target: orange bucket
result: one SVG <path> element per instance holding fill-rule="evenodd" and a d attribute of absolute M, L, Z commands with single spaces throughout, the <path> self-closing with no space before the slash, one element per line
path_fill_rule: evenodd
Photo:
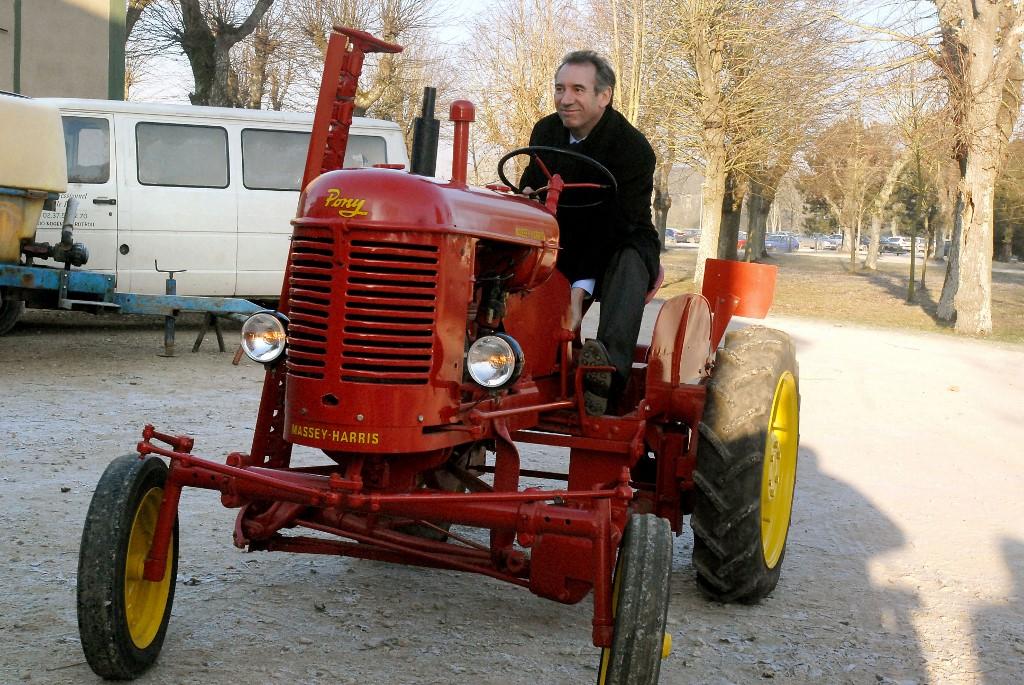
<path fill-rule="evenodd" d="M 756 318 L 764 318 L 772 305 L 778 266 L 708 258 L 706 262 L 702 293 L 714 308 L 718 297 L 735 296 L 740 300 L 733 315 Z"/>

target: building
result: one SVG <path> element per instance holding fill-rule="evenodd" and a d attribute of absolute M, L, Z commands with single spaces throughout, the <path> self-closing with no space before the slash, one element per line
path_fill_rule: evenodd
<path fill-rule="evenodd" d="M 126 6 L 125 0 L 0 0 L 0 90 L 38 97 L 65 97 L 124 100 L 124 41 Z"/>

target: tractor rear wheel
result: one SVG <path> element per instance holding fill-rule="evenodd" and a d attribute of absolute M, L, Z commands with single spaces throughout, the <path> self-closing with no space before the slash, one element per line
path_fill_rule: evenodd
<path fill-rule="evenodd" d="M 155 662 L 162 646 L 173 602 L 178 555 L 178 528 L 175 520 L 163 581 L 151 582 L 142 577 L 144 564 L 152 542 L 163 495 L 168 469 L 161 459 L 151 456 L 141 459 L 135 454 L 127 454 L 111 462 L 100 479 L 90 505 L 81 541 L 77 591 L 77 606 L 80 637 L 87 661 L 94 672 L 105 679 L 132 679 L 141 674 Z"/>
<path fill-rule="evenodd" d="M 798 372 L 793 343 L 786 333 L 754 325 L 726 335 L 724 348 L 719 350 L 708 388 L 700 434 L 695 474 L 696 496 L 691 522 L 694 533 L 693 561 L 701 590 L 715 601 L 755 603 L 772 592 L 779 580 L 791 518 L 799 441 L 799 405 Z"/>
<path fill-rule="evenodd" d="M 672 555 L 672 532 L 668 521 L 652 514 L 634 514 L 626 526 L 617 561 L 613 584 L 614 636 L 612 646 L 601 650 L 597 685 L 655 685 L 659 677 L 661 660 L 667 657 L 671 646 L 671 637 L 665 633 L 669 595 Z"/>

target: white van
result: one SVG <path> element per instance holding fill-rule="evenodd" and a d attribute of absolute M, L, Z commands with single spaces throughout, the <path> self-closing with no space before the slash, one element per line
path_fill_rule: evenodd
<path fill-rule="evenodd" d="M 256 300 L 279 297 L 288 248 L 313 119 L 312 115 L 269 111 L 92 100 L 40 98 L 58 107 L 63 121 L 69 188 L 52 211 L 41 214 L 36 241 L 58 242 L 67 196 L 79 198 L 73 238 L 89 247 L 87 270 L 115 274 L 118 293 L 164 294 L 166 275 L 154 270 L 188 270 L 176 276 L 178 295 L 233 296 Z M 403 137 L 397 123 L 354 117 L 345 158 L 345 167 L 409 163 Z M 62 266 L 49 261 L 36 263 Z"/>

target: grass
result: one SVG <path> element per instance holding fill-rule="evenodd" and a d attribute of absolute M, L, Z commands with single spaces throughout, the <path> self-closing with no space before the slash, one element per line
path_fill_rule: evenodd
<path fill-rule="evenodd" d="M 881 256 L 877 271 L 851 268 L 848 254 L 807 252 L 774 255 L 767 261 L 779 268 L 772 314 L 847 322 L 870 326 L 929 331 L 953 334 L 952 324 L 937 320 L 935 314 L 945 271 L 945 261 L 931 260 L 927 266 L 925 289 L 918 287 L 913 303 L 906 302 L 909 261 L 906 257 Z M 992 311 L 994 329 L 991 339 L 1014 343 L 1024 343 L 1024 265 L 996 263 L 993 275 Z M 667 277 L 658 297 L 668 297 L 685 292 L 693 292 L 692 279 L 697 249 L 689 248 L 673 248 L 661 256 Z M 922 266 L 920 257 L 917 264 L 918 284 Z"/>

